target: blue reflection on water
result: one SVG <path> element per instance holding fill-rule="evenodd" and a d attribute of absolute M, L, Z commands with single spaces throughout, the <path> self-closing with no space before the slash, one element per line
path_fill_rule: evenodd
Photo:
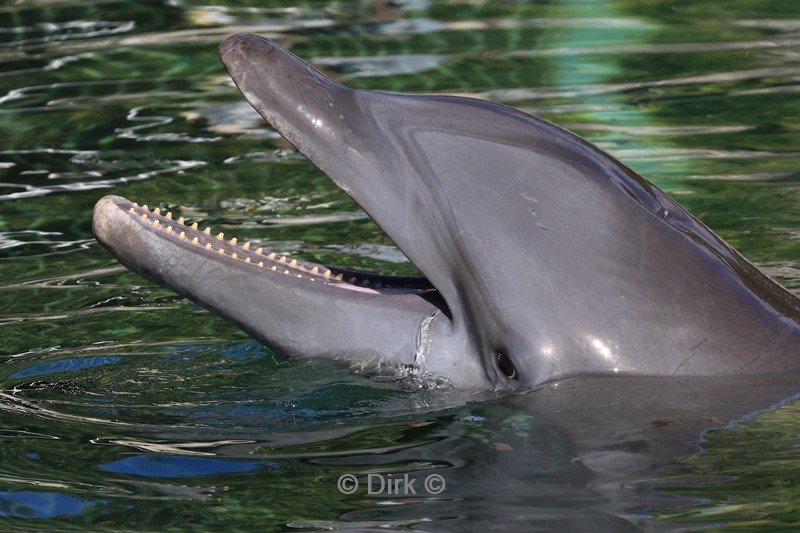
<path fill-rule="evenodd" d="M 0 516 L 23 518 L 52 518 L 62 516 L 78 516 L 86 509 L 99 503 L 106 505 L 105 501 L 93 501 L 67 495 L 43 492 L 23 491 L 19 492 L 0 492 Z"/>
<path fill-rule="evenodd" d="M 279 469 L 277 463 L 270 461 L 235 461 L 207 458 L 161 455 L 139 455 L 99 466 L 102 471 L 141 476 L 164 478 L 179 478 L 236 473 L 250 472 L 265 468 L 276 470 Z"/>
<path fill-rule="evenodd" d="M 59 361 L 50 361 L 31 366 L 8 376 L 13 379 L 22 378 L 29 378 L 35 376 L 41 376 L 49 374 L 56 374 L 60 372 L 72 372 L 79 370 L 101 366 L 118 364 L 123 359 L 118 356 L 98 356 L 94 357 L 78 357 L 70 359 L 63 359 Z"/>
<path fill-rule="evenodd" d="M 95 356 L 91 357 L 72 358 L 37 364 L 24 369 L 11 375 L 10 378 L 14 379 L 21 378 L 26 378 L 57 373 L 74 371 L 114 364 L 117 364 L 123 359 L 118 356 Z"/>

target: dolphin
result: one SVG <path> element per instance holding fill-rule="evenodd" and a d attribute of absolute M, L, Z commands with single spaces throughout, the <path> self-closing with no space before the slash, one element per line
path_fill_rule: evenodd
<path fill-rule="evenodd" d="M 800 299 L 770 279 L 662 191 L 610 155 L 572 133 L 532 115 L 495 103 L 461 97 L 393 94 L 351 89 L 340 85 L 273 42 L 254 34 L 237 34 L 222 42 L 219 56 L 241 92 L 263 118 L 360 205 L 425 277 L 392 277 L 360 273 L 293 259 L 232 239 L 117 196 L 100 198 L 94 209 L 93 230 L 98 241 L 127 268 L 221 315 L 262 343 L 286 356 L 334 358 L 356 364 L 384 364 L 445 377 L 453 387 L 512 391 L 571 376 L 591 374 L 674 376 L 766 374 L 800 369 Z"/>

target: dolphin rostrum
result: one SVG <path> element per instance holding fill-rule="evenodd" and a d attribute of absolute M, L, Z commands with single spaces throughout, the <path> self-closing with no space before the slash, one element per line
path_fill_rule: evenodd
<path fill-rule="evenodd" d="M 398 278 L 357 273 L 297 260 L 237 242 L 116 196 L 106 196 L 95 205 L 93 227 L 97 240 L 128 268 L 212 310 L 268 346 L 288 356 L 336 358 L 353 362 L 385 362 L 446 376 L 453 386 L 511 390 L 566 376 L 589 373 L 626 373 L 650 375 L 708 375 L 769 373 L 800 368 L 800 300 L 766 276 L 658 188 L 592 144 L 548 122 L 502 105 L 460 97 L 402 95 L 349 89 L 329 79 L 270 40 L 245 33 L 228 38 L 220 47 L 220 57 L 240 90 L 260 115 L 367 211 L 426 278 Z"/>

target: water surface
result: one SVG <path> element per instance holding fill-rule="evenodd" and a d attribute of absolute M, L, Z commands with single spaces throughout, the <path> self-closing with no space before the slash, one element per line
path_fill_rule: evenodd
<path fill-rule="evenodd" d="M 124 270 L 94 242 L 90 231 L 91 207 L 104 194 L 120 194 L 297 257 L 388 274 L 414 274 L 415 269 L 350 199 L 259 120 L 232 85 L 216 55 L 217 44 L 230 33 L 251 31 L 273 38 L 330 75 L 354 87 L 404 92 L 464 95 L 508 104 L 561 124 L 597 143 L 652 180 L 781 283 L 800 292 L 800 3 L 744 0 L 472 2 L 458 1 L 257 2 L 32 0 L 0 2 L 0 499 L 0 523 L 6 531 L 249 529 L 271 530 L 380 527 L 463 530 L 524 523 L 546 529 L 633 525 L 671 529 L 699 523 L 754 527 L 789 525 L 798 518 L 797 407 L 790 405 L 729 429 L 706 434 L 705 453 L 687 462 L 696 482 L 659 494 L 633 489 L 612 494 L 597 487 L 596 472 L 576 460 L 576 443 L 519 400 L 474 397 L 447 390 L 408 391 L 415 385 L 387 377 L 374 379 L 322 361 L 284 361 L 224 321 Z M 336 483 L 346 473 L 367 481 L 369 473 L 423 480 L 435 472 L 447 482 L 440 494 L 342 493 Z M 702 420 L 692 439 L 700 439 L 701 426 L 726 425 L 732 420 Z"/>

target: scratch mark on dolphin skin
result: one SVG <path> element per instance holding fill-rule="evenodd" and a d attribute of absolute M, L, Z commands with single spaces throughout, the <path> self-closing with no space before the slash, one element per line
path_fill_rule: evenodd
<path fill-rule="evenodd" d="M 676 375 L 680 372 L 681 368 L 694 358 L 693 352 L 707 341 L 709 337 L 705 337 L 703 340 L 693 346 L 689 349 L 689 353 L 687 355 L 680 364 L 675 369 L 670 375 Z"/>
<path fill-rule="evenodd" d="M 707 337 L 703 339 L 703 340 L 691 347 L 689 351 L 691 352 L 695 350 L 707 342 L 708 338 L 709 337 Z"/>

